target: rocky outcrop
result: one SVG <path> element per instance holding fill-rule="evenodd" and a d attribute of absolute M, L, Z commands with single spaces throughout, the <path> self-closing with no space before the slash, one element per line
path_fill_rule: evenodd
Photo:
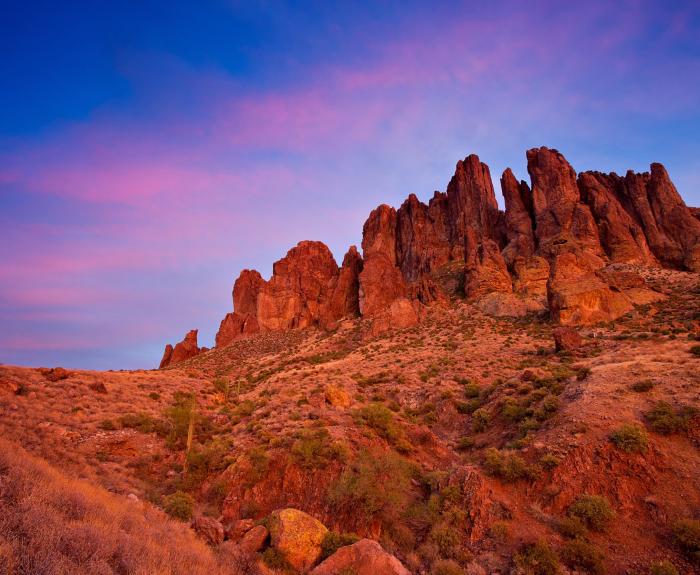
<path fill-rule="evenodd" d="M 504 172 L 501 178 L 501 188 L 506 208 L 504 221 L 507 244 L 503 250 L 502 255 L 509 268 L 512 268 L 517 258 L 526 259 L 532 256 L 535 250 L 535 245 L 532 215 L 532 196 L 529 186 L 522 180 L 519 184 L 509 167 Z"/>
<path fill-rule="evenodd" d="M 289 508 L 272 512 L 268 519 L 271 546 L 281 552 L 287 561 L 297 572 L 306 573 L 318 562 L 322 552 L 321 544 L 328 530 L 322 523 L 306 513 L 295 509 Z"/>
<path fill-rule="evenodd" d="M 410 573 L 397 558 L 383 550 L 380 544 L 370 539 L 362 539 L 355 543 L 341 548 L 311 571 L 311 575 L 335 575 L 345 573 L 351 573 L 355 575 L 410 575 Z"/>
<path fill-rule="evenodd" d="M 427 305 L 444 305 L 450 298 L 464 295 L 496 314 L 508 313 L 507 306 L 514 302 L 514 315 L 523 315 L 547 306 L 554 320 L 566 323 L 588 323 L 613 319 L 642 301 L 653 301 L 655 297 L 645 286 L 621 291 L 600 271 L 610 264 L 664 266 L 700 272 L 700 219 L 697 210 L 686 207 L 661 163 L 652 164 L 649 174 L 628 172 L 623 178 L 614 173 L 584 172 L 578 175 L 561 153 L 544 146 L 527 151 L 527 169 L 532 183 L 517 180 L 510 168 L 504 171 L 500 181 L 506 212 L 499 211 L 488 167 L 474 154 L 459 161 L 445 192 L 436 192 L 426 205 L 411 193 L 398 210 L 383 204 L 371 212 L 363 227 L 362 255 L 351 246 L 339 269 L 329 249 L 321 242 L 302 241 L 274 265 L 272 277 L 267 282 L 254 270 L 243 270 L 233 288 L 234 310 L 223 318 L 216 339 L 217 348 L 258 332 L 313 327 L 335 329 L 343 318 L 362 316 L 369 320 L 367 333 L 374 334 L 396 327 L 409 327 L 419 320 Z M 189 352 L 166 347 L 162 365 L 171 365 Z"/>
<path fill-rule="evenodd" d="M 565 326 L 561 326 L 552 330 L 552 334 L 555 344 L 555 352 L 564 351 L 572 351 L 581 347 L 582 343 L 582 339 L 578 331 L 570 327 Z"/>
<path fill-rule="evenodd" d="M 316 326 L 321 323 L 322 310 L 331 293 L 331 284 L 339 273 L 338 267 L 328 247 L 321 242 L 311 241 L 302 241 L 288 252 L 286 256 L 274 264 L 272 278 L 261 287 L 257 300 L 257 320 L 262 331 L 271 331 Z"/>
<path fill-rule="evenodd" d="M 159 367 L 160 369 L 177 364 L 197 355 L 203 351 L 198 347 L 197 338 L 198 330 L 191 330 L 186 335 L 182 341 L 175 345 L 174 349 L 169 343 L 165 347 L 164 354 Z"/>

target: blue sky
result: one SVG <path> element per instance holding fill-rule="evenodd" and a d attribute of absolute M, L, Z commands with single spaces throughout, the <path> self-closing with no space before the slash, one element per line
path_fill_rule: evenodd
<path fill-rule="evenodd" d="M 261 2 L 167 2 L 28 2 L 6 7 L 0 27 L 1 73 L 0 111 L 0 362 L 97 368 L 149 367 L 157 365 L 164 343 L 178 341 L 189 328 L 200 328 L 200 343 L 210 345 L 221 318 L 231 308 L 230 285 L 242 267 L 255 267 L 268 277 L 273 263 L 300 239 L 324 240 L 339 260 L 350 243 L 360 244 L 363 219 L 379 203 L 398 205 L 411 192 L 426 200 L 435 189 L 444 189 L 457 161 L 473 151 L 489 164 L 495 183 L 506 166 L 525 178 L 525 149 L 542 145 L 559 148 L 577 170 L 644 171 L 653 160 L 665 164 L 683 197 L 692 205 L 700 205 L 700 8 L 696 2 L 624 1 L 565 6 L 558 2 L 445 2 L 309 3 Z"/>

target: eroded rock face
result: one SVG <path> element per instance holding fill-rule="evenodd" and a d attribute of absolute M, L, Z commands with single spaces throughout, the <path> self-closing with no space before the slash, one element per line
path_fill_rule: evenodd
<path fill-rule="evenodd" d="M 561 153 L 552 149 L 542 147 L 527 151 L 528 171 L 532 180 L 532 192 L 533 210 L 536 224 L 535 233 L 537 239 L 539 255 L 550 256 L 561 252 L 560 246 L 568 245 L 566 249 L 584 248 L 596 253 L 602 252 L 597 229 L 590 210 L 581 200 L 577 186 L 576 173 Z"/>
<path fill-rule="evenodd" d="M 289 251 L 286 256 L 274 264 L 272 278 L 261 287 L 257 302 L 257 319 L 261 330 L 268 331 L 309 327 L 319 325 L 323 306 L 330 296 L 331 281 L 339 274 L 338 267 L 328 247 L 321 242 L 303 241 Z"/>
<path fill-rule="evenodd" d="M 234 310 L 223 318 L 216 339 L 217 348 L 261 331 L 316 327 L 335 330 L 343 318 L 362 316 L 369 320 L 369 334 L 412 325 L 425 313 L 425 306 L 445 305 L 454 297 L 465 295 L 490 313 L 503 314 L 510 303 L 517 303 L 515 314 L 529 313 L 547 305 L 554 320 L 566 323 L 590 323 L 614 319 L 641 302 L 654 301 L 658 296 L 644 285 L 620 289 L 613 276 L 600 272 L 609 264 L 659 265 L 700 272 L 700 212 L 685 206 L 662 164 L 652 164 L 649 173 L 605 174 L 594 172 L 577 173 L 559 151 L 543 147 L 527 150 L 527 167 L 532 184 L 517 180 L 510 168 L 505 170 L 500 181 L 506 209 L 499 212 L 488 167 L 473 154 L 458 163 L 445 192 L 436 192 L 426 205 L 411 193 L 398 210 L 383 204 L 371 212 L 363 228 L 362 255 L 352 246 L 339 269 L 329 249 L 320 242 L 303 241 L 275 263 L 271 280 L 265 281 L 256 270 L 243 270 L 233 288 Z M 186 340 L 174 347 L 166 345 L 161 368 L 200 353 L 195 343 Z"/>
<path fill-rule="evenodd" d="M 581 325 L 614 320 L 630 311 L 633 307 L 632 303 L 622 292 L 611 289 L 596 273 L 602 266 L 602 260 L 589 253 L 577 254 L 570 252 L 556 257 L 553 262 L 547 287 L 549 308 L 554 320 L 563 325 Z"/>
<path fill-rule="evenodd" d="M 289 563 L 293 568 L 302 573 L 306 573 L 317 563 L 322 551 L 321 544 L 328 530 L 322 523 L 306 513 L 296 509 L 289 508 L 271 512 L 269 519 L 269 527 L 271 546 L 282 552 Z"/>
<path fill-rule="evenodd" d="M 506 207 L 505 218 L 506 237 L 508 242 L 502 253 L 505 262 L 511 270 L 517 258 L 527 259 L 534 255 L 535 249 L 533 223 L 532 194 L 526 182 L 522 181 L 519 184 L 509 167 L 504 172 L 501 178 L 501 188 Z"/>
<path fill-rule="evenodd" d="M 383 550 L 380 544 L 370 539 L 362 539 L 354 544 L 342 547 L 311 571 L 312 575 L 337 575 L 343 573 L 352 573 L 356 575 L 410 575 L 410 573 L 397 558 Z"/>
<path fill-rule="evenodd" d="M 363 268 L 363 260 L 356 247 L 351 246 L 345 256 L 337 277 L 332 280 L 329 289 L 329 297 L 322 307 L 321 316 L 321 325 L 327 328 L 332 327 L 339 319 L 358 316 L 360 312 L 359 297 L 359 278 Z"/>
<path fill-rule="evenodd" d="M 160 364 L 160 368 L 167 367 L 179 363 L 197 355 L 203 351 L 198 347 L 197 340 L 198 330 L 191 330 L 186 335 L 184 339 L 173 347 L 169 344 L 166 345 L 163 357 Z"/>
<path fill-rule="evenodd" d="M 653 265 L 656 261 L 649 248 L 642 228 L 635 222 L 633 217 L 625 210 L 615 194 L 615 179 L 610 176 L 593 172 L 586 172 L 579 175 L 578 184 L 582 197 L 590 207 L 598 227 L 601 244 L 612 262 L 636 263 L 646 265 Z"/>

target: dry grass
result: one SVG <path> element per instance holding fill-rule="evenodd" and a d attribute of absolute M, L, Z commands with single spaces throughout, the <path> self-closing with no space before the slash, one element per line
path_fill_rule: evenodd
<path fill-rule="evenodd" d="M 220 566 L 211 550 L 184 525 L 168 519 L 154 508 L 117 497 L 85 482 L 68 478 L 44 462 L 29 455 L 15 444 L 0 439 L 0 573 L 11 575 L 100 575 L 104 574 L 155 575 L 197 574 L 220 575 L 236 573 L 230 569 Z"/>

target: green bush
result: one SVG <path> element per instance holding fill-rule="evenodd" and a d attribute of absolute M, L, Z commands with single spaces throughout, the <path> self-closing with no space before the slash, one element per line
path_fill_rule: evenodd
<path fill-rule="evenodd" d="M 688 557 L 696 563 L 700 563 L 700 520 L 688 519 L 684 519 L 676 522 L 673 527 L 674 541 Z"/>
<path fill-rule="evenodd" d="M 103 430 L 115 430 L 117 427 L 112 419 L 106 419 L 101 421 L 98 425 L 99 428 Z"/>
<path fill-rule="evenodd" d="M 321 561 L 332 555 L 340 548 L 357 542 L 360 538 L 354 533 L 340 533 L 329 531 L 324 536 L 321 545 L 322 552 L 320 560 Z"/>
<path fill-rule="evenodd" d="M 557 524 L 557 529 L 565 538 L 573 539 L 585 536 L 587 528 L 583 521 L 577 517 L 572 517 L 568 516 L 559 520 Z"/>
<path fill-rule="evenodd" d="M 458 450 L 463 451 L 472 449 L 474 447 L 475 443 L 474 439 L 470 437 L 463 437 L 458 440 L 456 448 Z"/>
<path fill-rule="evenodd" d="M 610 434 L 610 440 L 619 448 L 628 453 L 645 453 L 648 447 L 648 436 L 644 428 L 637 424 L 624 424 Z"/>
<path fill-rule="evenodd" d="M 524 545 L 514 557 L 515 564 L 527 575 L 556 575 L 560 573 L 560 563 L 557 555 L 544 540 L 537 542 Z"/>
<path fill-rule="evenodd" d="M 192 496 L 181 491 L 178 491 L 164 498 L 164 511 L 172 517 L 184 521 L 188 521 L 192 519 L 194 507 L 194 500 Z"/>
<path fill-rule="evenodd" d="M 688 409 L 676 411 L 669 403 L 661 401 L 656 403 L 652 410 L 645 415 L 647 420 L 654 431 L 663 435 L 667 435 L 683 431 L 687 429 L 690 418 L 694 415 L 693 411 Z"/>
<path fill-rule="evenodd" d="M 578 497 L 576 501 L 569 506 L 568 513 L 570 517 L 578 519 L 589 528 L 598 531 L 604 531 L 607 527 L 611 520 L 615 517 L 615 513 L 606 497 L 587 494 L 585 494 Z"/>
<path fill-rule="evenodd" d="M 487 427 L 490 421 L 490 415 L 488 411 L 482 408 L 479 408 L 474 411 L 472 415 L 472 429 L 475 433 L 479 433 L 484 431 Z"/>
<path fill-rule="evenodd" d="M 638 393 L 642 393 L 650 391 L 654 386 L 654 381 L 646 379 L 648 380 L 642 380 L 634 383 L 631 387 L 632 390 Z"/>
<path fill-rule="evenodd" d="M 356 411 L 356 415 L 360 421 L 375 431 L 375 432 L 402 451 L 411 449 L 408 443 L 403 430 L 395 421 L 393 412 L 385 406 L 378 403 L 374 403 L 363 407 Z"/>
<path fill-rule="evenodd" d="M 137 413 L 131 413 L 120 416 L 118 421 L 122 427 L 136 429 L 144 433 L 150 433 L 156 429 L 156 423 L 153 417 L 148 414 L 141 412 Z"/>
<path fill-rule="evenodd" d="M 186 456 L 188 468 L 183 485 L 186 489 L 193 489 L 201 485 L 210 475 L 224 470 L 233 460 L 229 455 L 231 451 L 231 447 L 230 442 L 218 439 L 205 445 L 196 445 Z"/>
<path fill-rule="evenodd" d="M 464 572 L 460 565 L 455 561 L 451 559 L 438 559 L 431 565 L 431 575 L 463 575 Z"/>
<path fill-rule="evenodd" d="M 448 557 L 452 556 L 453 552 L 459 548 L 462 536 L 459 531 L 452 526 L 445 522 L 441 522 L 432 526 L 429 536 L 430 537 L 430 541 L 436 545 L 441 555 Z"/>
<path fill-rule="evenodd" d="M 488 473 L 505 481 L 512 482 L 522 479 L 533 479 L 536 475 L 535 469 L 526 462 L 518 453 L 511 451 L 500 451 L 494 448 L 490 448 L 486 452 L 484 464 Z"/>
<path fill-rule="evenodd" d="M 324 467 L 333 459 L 342 460 L 346 457 L 342 445 L 332 440 L 326 428 L 304 429 L 299 434 L 299 436 L 292 445 L 291 452 L 296 462 L 301 466 L 307 469 L 316 469 Z"/>
<path fill-rule="evenodd" d="M 669 561 L 661 561 L 655 563 L 651 565 L 650 570 L 650 575 L 679 575 L 679 573 L 675 566 Z"/>
<path fill-rule="evenodd" d="M 570 567 L 592 574 L 599 574 L 604 573 L 604 568 L 603 564 L 604 556 L 598 549 L 588 542 L 582 539 L 576 539 L 565 543 L 561 551 L 562 560 Z"/>
<path fill-rule="evenodd" d="M 414 474 L 414 468 L 406 459 L 395 453 L 391 452 L 361 450 L 353 462 L 344 469 L 338 480 L 329 490 L 329 500 L 338 510 L 351 510 L 362 515 L 368 521 L 377 518 L 388 520 L 397 518 L 400 511 L 407 508 L 413 494 L 413 486 L 411 480 Z"/>
<path fill-rule="evenodd" d="M 700 345 L 695 345 L 690 348 L 690 353 L 696 356 L 700 357 Z"/>
<path fill-rule="evenodd" d="M 273 547 L 268 547 L 262 554 L 262 559 L 265 565 L 271 569 L 287 573 L 294 573 L 295 571 L 287 559 L 283 552 Z"/>

